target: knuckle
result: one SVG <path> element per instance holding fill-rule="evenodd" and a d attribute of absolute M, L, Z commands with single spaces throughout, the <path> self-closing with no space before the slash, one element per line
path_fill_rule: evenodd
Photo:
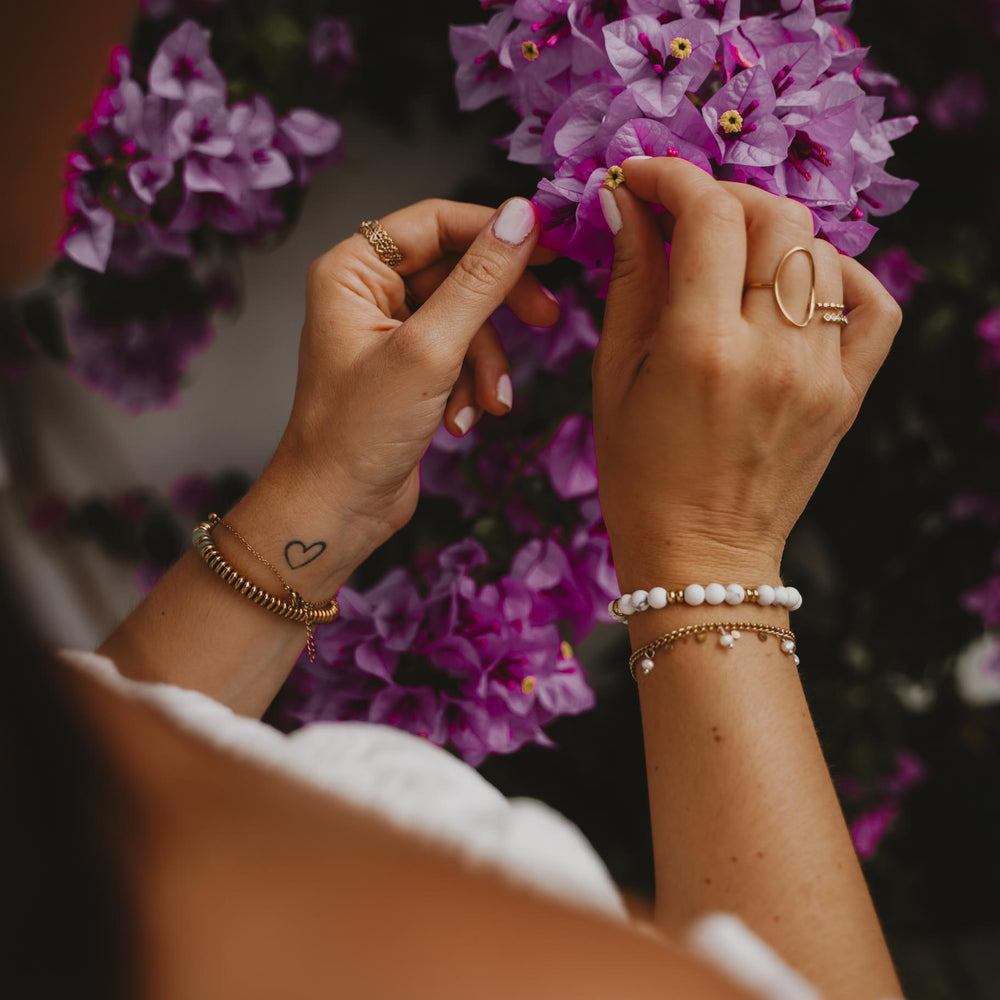
<path fill-rule="evenodd" d="M 705 193 L 698 198 L 695 206 L 697 214 L 704 224 L 728 228 L 737 226 L 741 228 L 745 228 L 745 216 L 742 204 L 736 196 L 724 190 L 716 190 L 709 193 Z"/>
<path fill-rule="evenodd" d="M 498 289 L 505 289 L 505 262 L 499 254 L 487 249 L 477 249 L 468 252 L 459 259 L 452 273 L 455 283 L 465 292 L 474 296 L 488 298 L 495 297 Z"/>
<path fill-rule="evenodd" d="M 901 307 L 897 301 L 887 292 L 882 292 L 878 305 L 880 318 L 887 328 L 891 329 L 894 335 L 899 329 L 903 320 L 903 312 Z"/>
<path fill-rule="evenodd" d="M 781 222 L 789 228 L 812 235 L 814 229 L 812 211 L 800 202 L 786 198 L 778 200 L 773 210 Z"/>

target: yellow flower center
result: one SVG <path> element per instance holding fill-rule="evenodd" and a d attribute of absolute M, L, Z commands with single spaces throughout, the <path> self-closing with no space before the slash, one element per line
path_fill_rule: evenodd
<path fill-rule="evenodd" d="M 564 640 L 560 645 L 560 655 L 561 659 L 571 659 L 574 655 L 574 651 L 572 646 L 569 642 Z"/>
<path fill-rule="evenodd" d="M 521 690 L 524 695 L 530 694 L 534 690 L 536 683 L 535 676 L 529 675 L 524 677 L 521 683 Z"/>
<path fill-rule="evenodd" d="M 728 134 L 738 134 L 742 131 L 743 125 L 743 116 L 736 110 L 729 110 L 720 115 L 719 124 L 723 131 Z"/>
<path fill-rule="evenodd" d="M 625 176 L 622 168 L 616 165 L 609 168 L 605 176 L 604 186 L 612 191 L 625 182 Z M 571 651 L 569 655 L 573 655 Z"/>
<path fill-rule="evenodd" d="M 528 61 L 531 62 L 535 61 L 540 55 L 540 51 L 536 43 L 531 40 L 527 40 L 522 43 L 521 49 L 523 57 Z"/>
<path fill-rule="evenodd" d="M 691 56 L 692 52 L 692 45 L 689 39 L 682 37 L 676 37 L 670 41 L 670 52 L 673 57 L 682 60 Z"/>

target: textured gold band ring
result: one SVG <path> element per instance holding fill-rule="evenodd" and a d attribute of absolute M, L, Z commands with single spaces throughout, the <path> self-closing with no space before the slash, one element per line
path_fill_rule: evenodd
<path fill-rule="evenodd" d="M 364 236 L 371 245 L 381 261 L 391 268 L 397 267 L 403 261 L 403 254 L 391 237 L 378 220 L 367 220 L 361 222 L 357 232 Z"/>
<path fill-rule="evenodd" d="M 773 282 L 753 282 L 746 285 L 746 289 L 770 289 L 773 293 L 778 308 L 784 319 L 790 324 L 799 328 L 806 328 L 813 317 L 816 309 L 816 270 L 815 261 L 811 251 L 807 248 L 802 246 L 794 246 L 785 253 L 778 264 Z M 789 312 L 781 292 L 780 283 L 780 278 L 786 264 L 797 253 L 805 254 L 809 261 L 811 277 L 810 281 L 809 298 L 805 318 L 801 321 L 796 320 Z"/>

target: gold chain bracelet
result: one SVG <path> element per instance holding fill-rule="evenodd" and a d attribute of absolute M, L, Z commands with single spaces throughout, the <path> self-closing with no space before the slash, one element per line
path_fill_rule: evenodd
<path fill-rule="evenodd" d="M 633 679 L 637 681 L 636 666 L 640 667 L 645 676 L 655 667 L 654 658 L 657 652 L 665 649 L 668 653 L 673 643 L 693 636 L 697 642 L 704 642 L 710 633 L 719 633 L 719 644 L 726 649 L 731 649 L 743 633 L 756 633 L 760 641 L 766 641 L 769 636 L 779 638 L 782 651 L 793 658 L 797 666 L 799 661 L 796 651 L 796 641 L 794 633 L 789 629 L 766 624 L 746 622 L 720 622 L 696 624 L 680 627 L 653 640 L 633 652 L 628 661 L 630 673 Z"/>
<path fill-rule="evenodd" d="M 306 628 L 306 646 L 310 661 L 315 663 L 316 651 L 313 634 L 316 626 L 334 621 L 339 615 L 339 605 L 334 597 L 320 606 L 307 601 L 285 581 L 276 568 L 265 558 L 234 528 L 213 512 L 207 520 L 197 525 L 192 532 L 192 543 L 205 564 L 221 579 L 239 593 L 266 610 L 288 620 L 303 623 Z M 287 592 L 288 601 L 257 585 L 243 575 L 224 558 L 215 545 L 212 535 L 213 529 L 219 525 L 223 526 L 238 538 L 253 555 L 273 572 Z"/>

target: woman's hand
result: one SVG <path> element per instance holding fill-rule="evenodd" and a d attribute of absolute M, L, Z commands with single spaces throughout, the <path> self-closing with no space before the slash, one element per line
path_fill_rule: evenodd
<path fill-rule="evenodd" d="M 415 509 L 419 488 L 418 464 L 443 417 L 452 434 L 466 433 L 484 411 L 502 416 L 513 404 L 508 362 L 488 317 L 505 299 L 518 317 L 531 324 L 549 326 L 558 319 L 558 304 L 526 268 L 533 258 L 538 228 L 532 204 L 516 197 L 499 209 L 430 199 L 382 218 L 382 223 L 404 255 L 395 269 L 384 264 L 363 236 L 355 234 L 318 259 L 310 269 L 295 402 L 288 426 L 264 480 L 308 493 L 315 510 L 324 512 L 325 524 L 312 522 L 316 538 L 330 539 L 324 572 L 338 582 L 376 546 L 405 524 Z M 322 592 L 322 585 L 311 580 L 311 591 Z"/>
<path fill-rule="evenodd" d="M 623 589 L 746 576 L 745 584 L 776 578 L 785 541 L 848 427 L 900 324 L 900 309 L 871 273 L 814 236 L 811 215 L 804 206 L 745 185 L 721 183 L 687 161 L 665 158 L 633 158 L 624 163 L 627 185 L 600 194 L 612 229 L 619 225 L 603 335 L 594 364 L 594 409 L 601 500 Z M 771 281 L 784 254 L 795 245 L 807 248 L 814 258 L 816 301 L 845 303 L 850 325 L 826 322 L 821 308 L 804 330 L 782 319 L 771 290 L 746 286 Z M 805 254 L 790 257 L 781 277 L 781 292 L 794 316 L 804 315 L 809 297 L 810 267 Z M 664 206 L 667 214 L 656 217 L 643 202 Z M 666 235 L 672 241 L 669 266 L 662 246 Z"/>

